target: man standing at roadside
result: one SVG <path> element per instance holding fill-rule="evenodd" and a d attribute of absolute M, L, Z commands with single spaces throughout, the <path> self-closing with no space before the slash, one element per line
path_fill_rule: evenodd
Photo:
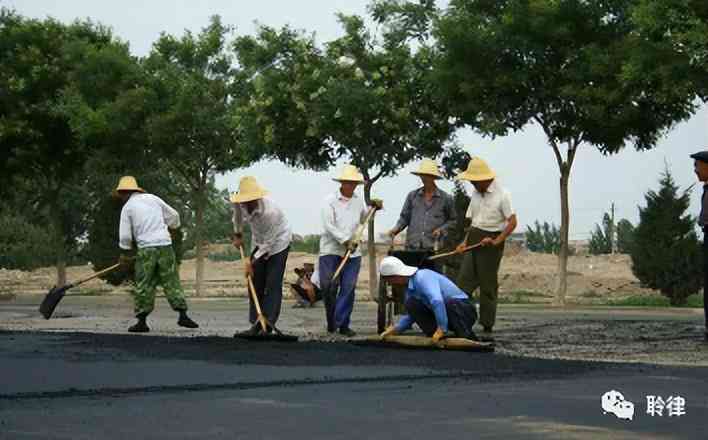
<path fill-rule="evenodd" d="M 708 151 L 702 151 L 689 156 L 694 159 L 694 170 L 700 182 L 703 182 L 703 190 L 701 202 L 701 210 L 698 218 L 698 222 L 704 233 L 703 246 L 703 251 L 704 257 L 703 261 L 704 281 L 704 295 L 703 299 L 704 303 L 705 337 L 708 340 L 708 274 L 708 244 L 706 239 L 708 238 Z"/>
<path fill-rule="evenodd" d="M 354 165 L 345 165 L 339 177 L 333 179 L 341 185 L 337 191 L 326 198 L 321 213 L 323 231 L 320 240 L 320 253 L 318 265 L 325 306 L 328 333 L 338 332 L 344 336 L 351 337 L 357 335 L 350 327 L 350 319 L 354 304 L 356 287 L 361 265 L 361 254 L 354 236 L 358 226 L 366 217 L 367 212 L 363 199 L 355 193 L 356 187 L 364 182 L 364 178 Z M 343 267 L 339 280 L 340 284 L 338 289 L 331 288 L 333 275 L 343 259 L 347 251 L 351 251 L 351 256 Z M 381 201 L 371 201 L 380 209 Z"/>
<path fill-rule="evenodd" d="M 188 328 L 198 328 L 198 324 L 191 320 L 187 314 L 187 305 L 181 285 L 170 233 L 168 229 L 177 229 L 180 225 L 179 213 L 155 195 L 147 194 L 139 187 L 135 178 L 131 176 L 123 176 L 113 194 L 125 202 L 121 212 L 119 231 L 119 245 L 122 250 L 127 251 L 132 250 L 134 240 L 138 247 L 135 265 L 135 286 L 133 292 L 135 307 L 135 312 L 138 322 L 129 328 L 130 332 L 142 333 L 150 330 L 146 322 L 147 317 L 154 309 L 156 288 L 160 284 L 171 307 L 180 314 L 177 325 Z M 131 260 L 123 253 L 119 259 L 123 265 L 130 264 Z"/>
<path fill-rule="evenodd" d="M 498 272 L 503 255 L 505 239 L 513 232 L 517 225 L 517 219 L 512 206 L 510 193 L 495 181 L 496 174 L 482 159 L 474 157 L 469 161 L 467 170 L 457 175 L 457 179 L 471 182 L 474 188 L 470 195 L 470 201 L 466 216 L 471 222 L 464 241 L 457 247 L 458 251 L 462 251 L 466 246 L 477 244 L 481 246 L 465 254 L 456 284 L 471 296 L 476 289 L 480 288 L 480 322 L 484 333 L 491 334 L 496 318 L 498 287 Z"/>
<path fill-rule="evenodd" d="M 423 186 L 410 192 L 407 196 L 397 223 L 388 233 L 392 238 L 407 228 L 405 249 L 411 251 L 434 251 L 436 242 L 440 241 L 447 231 L 456 222 L 456 215 L 453 198 L 437 187 L 436 181 L 443 178 L 439 171 L 437 163 L 431 159 L 424 159 L 417 170 L 411 173 L 420 177 Z"/>

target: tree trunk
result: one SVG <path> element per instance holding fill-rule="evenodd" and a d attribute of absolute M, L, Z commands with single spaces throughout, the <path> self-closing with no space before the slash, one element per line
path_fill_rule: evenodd
<path fill-rule="evenodd" d="M 59 208 L 56 205 L 51 208 L 54 214 L 54 220 L 53 224 L 56 249 L 56 286 L 63 286 L 67 284 L 66 267 L 67 252 L 66 251 L 65 239 L 62 232 L 64 229 Z"/>
<path fill-rule="evenodd" d="M 201 296 L 203 292 L 204 262 L 204 256 L 203 228 L 205 204 L 204 198 L 205 196 L 205 188 L 203 185 L 198 191 L 197 196 L 195 218 L 195 235 L 196 257 L 195 296 Z"/>
<path fill-rule="evenodd" d="M 567 290 L 567 265 L 569 246 L 569 223 L 570 219 L 569 210 L 569 183 L 570 167 L 565 167 L 561 170 L 560 183 L 561 211 L 560 244 L 558 259 L 558 285 L 556 295 L 556 305 L 565 305 L 565 297 Z"/>
<path fill-rule="evenodd" d="M 368 224 L 367 230 L 368 242 L 367 249 L 368 253 L 369 275 L 369 294 L 372 301 L 377 301 L 378 297 L 378 283 L 377 256 L 375 238 L 375 216 L 372 216 Z M 365 200 L 368 205 L 371 201 L 371 187 L 374 182 L 367 182 L 364 187 Z"/>

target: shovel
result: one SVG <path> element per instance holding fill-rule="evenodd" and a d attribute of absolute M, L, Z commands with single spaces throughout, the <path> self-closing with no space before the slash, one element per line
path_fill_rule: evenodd
<path fill-rule="evenodd" d="M 72 283 L 60 287 L 54 286 L 46 295 L 39 308 L 40 313 L 44 316 L 45 319 L 50 319 L 55 309 L 64 296 L 67 290 L 80 285 L 91 280 L 111 272 L 121 267 L 121 263 L 117 263 L 90 276 Z"/>
<path fill-rule="evenodd" d="M 261 334 L 253 335 L 242 333 L 236 333 L 233 337 L 244 339 L 265 341 L 269 340 L 287 342 L 297 342 L 298 337 L 293 335 L 287 335 L 281 332 L 274 324 L 270 323 L 263 313 L 260 304 L 251 275 L 247 275 L 247 287 L 250 297 L 254 304 L 257 314 L 257 320 L 263 331 Z M 243 231 L 241 229 L 242 223 L 239 208 L 236 208 L 239 234 Z M 245 263 L 245 254 L 242 244 L 239 248 L 241 258 Z M 268 333 L 268 326 L 272 329 L 274 333 Z"/>
<path fill-rule="evenodd" d="M 337 295 L 338 284 L 337 281 L 344 267 L 350 258 L 353 250 L 347 250 L 336 270 L 331 280 L 327 289 L 323 294 L 326 309 L 328 330 L 334 331 L 334 301 Z M 364 229 L 377 210 L 376 207 L 371 207 L 367 213 L 366 217 L 358 226 L 351 239 L 355 243 L 359 242 L 363 233 Z"/>

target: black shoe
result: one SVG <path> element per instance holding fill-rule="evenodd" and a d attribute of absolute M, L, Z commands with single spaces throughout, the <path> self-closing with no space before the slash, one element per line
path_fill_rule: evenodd
<path fill-rule="evenodd" d="M 244 336 L 248 337 L 255 336 L 262 334 L 262 329 L 259 323 L 257 322 L 251 326 L 249 329 L 242 332 L 238 332 L 233 336 L 236 337 Z"/>
<path fill-rule="evenodd" d="M 182 314 L 178 320 L 177 324 L 182 327 L 194 329 L 199 327 L 200 326 L 185 314 Z"/>
<path fill-rule="evenodd" d="M 339 329 L 339 333 L 347 337 L 352 337 L 356 336 L 356 332 L 355 332 L 351 329 L 347 327 L 343 327 Z"/>
<path fill-rule="evenodd" d="M 146 333 L 150 331 L 150 330 L 145 321 L 140 319 L 137 323 L 130 327 L 129 327 L 128 331 L 134 333 Z"/>

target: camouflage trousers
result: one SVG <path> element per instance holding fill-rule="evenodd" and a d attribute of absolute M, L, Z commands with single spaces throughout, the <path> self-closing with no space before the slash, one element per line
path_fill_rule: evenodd
<path fill-rule="evenodd" d="M 135 286 L 133 290 L 133 295 L 136 315 L 143 314 L 149 314 L 154 308 L 156 289 L 158 285 L 162 286 L 165 295 L 173 310 L 188 310 L 180 280 L 174 252 L 172 246 L 164 246 L 138 249 L 135 267 Z"/>

